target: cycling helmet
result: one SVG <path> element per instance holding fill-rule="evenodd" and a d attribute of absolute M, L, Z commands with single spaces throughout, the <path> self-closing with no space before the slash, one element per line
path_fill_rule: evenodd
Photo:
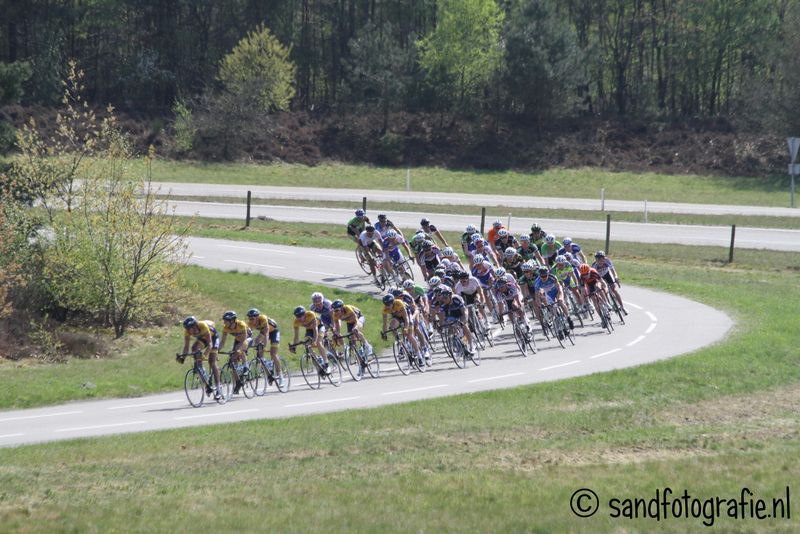
<path fill-rule="evenodd" d="M 424 239 L 424 234 L 422 233 L 417 233 L 411 238 L 412 243 L 414 243 Z"/>
<path fill-rule="evenodd" d="M 549 275 L 550 272 L 548 268 L 544 266 L 540 266 L 537 271 L 540 276 L 544 276 Z"/>
<path fill-rule="evenodd" d="M 333 301 L 331 305 L 332 309 L 337 310 L 343 308 L 344 304 L 342 300 L 341 299 L 337 299 Z"/>
<path fill-rule="evenodd" d="M 441 278 L 437 276 L 432 276 L 428 281 L 428 283 L 430 287 L 434 287 L 438 286 L 441 282 Z"/>
<path fill-rule="evenodd" d="M 430 222 L 427 218 L 423 218 L 422 220 L 421 218 L 420 225 L 423 226 L 427 226 L 431 223 Z"/>
<path fill-rule="evenodd" d="M 382 297 L 382 302 L 386 305 L 388 305 L 394 302 L 395 298 L 392 294 L 387 294 Z"/>
<path fill-rule="evenodd" d="M 502 226 L 502 221 L 501 221 L 498 219 L 493 222 L 493 226 L 494 228 L 498 228 Z"/>
<path fill-rule="evenodd" d="M 387 218 L 386 214 L 382 213 L 377 216 L 378 220 L 383 221 Z"/>
<path fill-rule="evenodd" d="M 497 279 L 495 283 L 498 285 L 507 285 L 508 283 L 508 281 L 505 276 L 497 278 Z"/>
<path fill-rule="evenodd" d="M 260 316 L 260 312 L 257 308 L 253 308 L 247 311 L 247 317 L 251 318 L 255 318 L 259 316 Z"/>
<path fill-rule="evenodd" d="M 398 298 L 396 297 L 401 297 L 404 293 L 404 291 L 400 288 L 392 288 L 390 292 L 393 297 Z"/>
<path fill-rule="evenodd" d="M 447 258 L 443 258 L 441 261 L 441 265 L 445 267 L 445 269 L 449 266 L 450 266 L 452 262 L 448 259 Z"/>
<path fill-rule="evenodd" d="M 450 288 L 454 287 L 455 283 L 454 279 L 450 276 L 446 276 L 442 278 L 442 285 L 449 286 Z"/>
<path fill-rule="evenodd" d="M 477 264 L 482 263 L 485 261 L 485 257 L 481 254 L 475 254 L 473 258 L 474 262 Z"/>
<path fill-rule="evenodd" d="M 470 224 L 466 226 L 465 231 L 467 233 L 472 234 L 477 232 L 477 228 L 474 225 Z"/>
<path fill-rule="evenodd" d="M 488 260 L 484 260 L 482 263 L 483 267 L 487 268 L 485 269 L 491 270 L 493 266 Z"/>
<path fill-rule="evenodd" d="M 601 258 L 605 258 L 606 256 L 605 252 L 602 250 L 598 250 L 595 254 L 595 258 L 599 259 Z"/>
<path fill-rule="evenodd" d="M 545 238 L 545 241 L 546 243 L 551 245 L 555 243 L 555 236 L 552 234 L 547 234 Z"/>
<path fill-rule="evenodd" d="M 482 237 L 479 233 L 475 233 L 471 236 L 470 240 L 471 238 L 472 243 L 476 243 L 476 242 L 481 240 L 482 238 Z"/>
<path fill-rule="evenodd" d="M 566 237 L 562 240 L 562 244 L 565 246 L 569 246 L 571 243 L 572 245 L 572 240 L 570 237 Z"/>
<path fill-rule="evenodd" d="M 507 272 L 504 268 L 500 267 L 495 270 L 495 275 L 499 278 L 506 277 L 504 276 L 508 273 Z"/>
<path fill-rule="evenodd" d="M 555 258 L 555 262 L 559 264 L 568 262 L 567 261 L 567 259 L 565 255 L 559 255 Z"/>
<path fill-rule="evenodd" d="M 414 288 L 415 284 L 413 280 L 408 279 L 403 281 L 402 285 L 404 289 L 410 289 Z"/>
<path fill-rule="evenodd" d="M 505 229 L 500 229 L 497 233 L 498 237 L 503 238 L 507 237 L 509 235 L 507 230 Z"/>
<path fill-rule="evenodd" d="M 449 257 L 454 256 L 455 252 L 454 252 L 453 248 L 448 246 L 449 247 L 445 247 L 442 251 L 442 256 Z"/>
<path fill-rule="evenodd" d="M 584 263 L 580 265 L 579 269 L 579 273 L 582 275 L 586 275 L 590 273 L 591 268 L 588 264 Z"/>
<path fill-rule="evenodd" d="M 445 285 L 442 285 L 436 289 L 437 293 L 443 296 L 448 295 L 448 296 L 452 296 L 453 292 L 453 290 L 449 287 Z"/>
<path fill-rule="evenodd" d="M 521 270 L 524 272 L 530 272 L 534 270 L 534 265 L 528 262 L 524 262 L 521 266 Z"/>
<path fill-rule="evenodd" d="M 358 209 L 355 211 L 355 215 L 358 217 L 362 217 L 365 215 L 365 211 L 362 209 Z"/>
<path fill-rule="evenodd" d="M 536 223 L 534 223 L 531 227 L 531 231 L 534 232 L 539 232 L 542 230 L 541 226 Z"/>
<path fill-rule="evenodd" d="M 460 271 L 455 274 L 456 278 L 463 280 L 463 279 L 467 279 L 471 276 L 470 275 L 468 272 L 464 271 Z"/>
<path fill-rule="evenodd" d="M 366 232 L 373 232 L 375 231 L 375 227 L 371 225 L 367 225 L 365 228 Z"/>
<path fill-rule="evenodd" d="M 305 315 L 306 311 L 304 307 L 302 306 L 297 306 L 293 311 L 293 315 L 296 317 L 301 317 Z"/>
<path fill-rule="evenodd" d="M 237 316 L 236 312 L 232 311 L 226 311 L 223 315 L 222 317 L 223 321 L 237 320 Z"/>
<path fill-rule="evenodd" d="M 510 258 L 517 254 L 517 250 L 513 247 L 507 247 L 504 252 L 504 256 L 508 258 Z"/>
<path fill-rule="evenodd" d="M 423 249 L 428 250 L 432 248 L 434 244 L 433 241 L 429 240 L 425 240 L 422 245 Z"/>
<path fill-rule="evenodd" d="M 519 241 L 521 242 L 525 242 L 529 243 L 530 241 L 530 236 L 526 234 L 522 234 L 521 236 L 520 234 Z"/>
<path fill-rule="evenodd" d="M 396 238 L 397 236 L 397 232 L 391 229 L 386 232 L 385 237 L 392 239 Z"/>
<path fill-rule="evenodd" d="M 184 328 L 188 329 L 197 326 L 198 322 L 195 316 L 188 316 L 190 317 L 187 317 L 183 320 L 183 324 Z"/>
<path fill-rule="evenodd" d="M 312 292 L 311 299 L 313 301 L 320 301 L 324 299 L 324 297 L 322 293 L 318 292 L 314 292 L 313 294 Z"/>
<path fill-rule="evenodd" d="M 571 261 L 573 258 L 573 257 L 572 253 L 568 252 L 565 252 L 564 255 L 567 261 Z"/>

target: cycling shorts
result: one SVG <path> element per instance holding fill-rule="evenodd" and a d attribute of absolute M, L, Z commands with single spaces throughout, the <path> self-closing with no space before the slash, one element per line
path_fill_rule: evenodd
<path fill-rule="evenodd" d="M 211 349 L 216 350 L 220 349 L 220 339 L 217 333 L 215 331 L 212 335 Z M 196 342 L 202 343 L 204 348 L 208 346 L 208 344 L 205 340 L 201 338 L 196 338 Z"/>
<path fill-rule="evenodd" d="M 347 327 L 347 333 L 351 333 L 355 327 L 356 323 L 357 324 L 362 328 L 364 327 L 365 322 L 365 318 L 363 315 L 358 318 L 356 322 L 352 323 L 346 323 Z"/>
<path fill-rule="evenodd" d="M 604 281 L 608 284 L 609 288 L 609 289 L 613 288 L 616 283 L 615 279 L 611 276 L 610 271 L 607 271 L 602 277 Z"/>
<path fill-rule="evenodd" d="M 461 293 L 465 303 L 465 305 L 471 305 L 475 303 L 477 294 L 477 290 L 474 294 Z"/>

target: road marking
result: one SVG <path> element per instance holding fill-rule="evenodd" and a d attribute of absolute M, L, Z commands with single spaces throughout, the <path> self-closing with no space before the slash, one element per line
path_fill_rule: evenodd
<path fill-rule="evenodd" d="M 640 336 L 631 342 L 626 345 L 627 346 L 629 347 L 634 345 L 645 339 L 645 336 L 643 335 L 641 336 Z"/>
<path fill-rule="evenodd" d="M 182 420 L 199 418 L 217 416 L 224 416 L 245 413 L 255 412 L 259 411 L 256 407 L 251 409 L 239 410 L 236 411 L 218 412 L 203 414 L 188 416 L 174 417 L 173 420 Z"/>
<path fill-rule="evenodd" d="M 356 396 L 354 397 L 349 397 L 310 402 L 293 404 L 289 404 L 284 406 L 285 408 L 306 406 L 323 404 L 346 401 L 358 399 L 361 397 Z"/>
<path fill-rule="evenodd" d="M 12 434 L 0 435 L 0 439 L 5 438 L 18 437 L 26 435 L 23 433 L 14 433 L 16 434 Z"/>
<path fill-rule="evenodd" d="M 537 370 L 541 371 L 544 371 L 576 364 L 576 363 L 580 363 L 581 360 L 576 360 L 568 362 L 561 364 L 555 365 L 539 369 Z"/>
<path fill-rule="evenodd" d="M 133 425 L 144 424 L 147 422 L 145 421 L 133 421 L 129 422 L 117 423 L 112 424 L 77 427 L 58 429 L 54 430 L 54 432 L 63 432 L 80 431 L 97 429 L 104 428 L 108 428 Z"/>
<path fill-rule="evenodd" d="M 653 322 L 655 323 L 651 323 L 649 327 L 646 329 L 645 334 L 646 335 L 652 333 L 652 331 L 656 328 L 657 324 L 657 323 Z"/>
<path fill-rule="evenodd" d="M 643 309 L 643 307 L 639 305 L 633 303 L 629 301 L 626 301 L 627 304 L 636 309 L 641 310 Z"/>
<path fill-rule="evenodd" d="M 172 400 L 154 402 L 135 404 L 120 406 L 110 407 L 106 409 L 113 410 L 142 407 L 157 405 L 176 403 L 180 402 L 184 402 L 184 399 L 176 399 Z"/>
<path fill-rule="evenodd" d="M 653 314 L 651 312 L 647 311 L 648 312 L 645 312 L 651 320 L 651 321 L 656 322 L 657 322 L 657 317 Z"/>
<path fill-rule="evenodd" d="M 343 276 L 343 275 L 335 273 L 331 273 L 315 271 L 311 270 L 305 270 L 304 272 L 313 274 L 317 274 L 327 276 Z"/>
<path fill-rule="evenodd" d="M 446 387 L 449 385 L 446 384 L 442 384 L 438 385 L 424 387 L 411 389 L 382 393 L 383 396 L 415 392 Z"/>
<path fill-rule="evenodd" d="M 593 359 L 597 358 L 611 354 L 621 351 L 623 349 L 618 348 L 607 351 L 590 357 L 589 359 Z"/>
<path fill-rule="evenodd" d="M 228 248 L 261 251 L 266 252 L 270 252 L 282 254 L 288 254 L 292 255 L 296 253 L 293 251 L 287 251 L 274 249 L 253 247 L 227 245 L 221 244 L 217 246 Z"/>
<path fill-rule="evenodd" d="M 281 269 L 286 269 L 286 267 L 273 265 L 253 263 L 241 261 L 233 260 L 227 260 L 226 258 L 225 262 L 240 264 L 255 266 L 268 268 Z"/>
<path fill-rule="evenodd" d="M 192 254 L 191 257 L 193 259 L 206 259 L 206 257 L 205 256 L 201 256 Z"/>
<path fill-rule="evenodd" d="M 54 417 L 66 415 L 79 414 L 84 412 L 82 411 L 70 411 L 68 412 L 62 412 L 47 414 L 36 415 L 26 416 L 22 416 L 0 419 L 0 422 L 4 422 L 22 420 L 42 418 L 49 417 Z"/>
<path fill-rule="evenodd" d="M 320 257 L 337 260 L 342 261 L 350 261 L 353 259 L 351 258 L 345 258 L 337 256 L 325 255 L 321 255 L 318 257 Z"/>
<path fill-rule="evenodd" d="M 523 372 L 513 373 L 509 374 L 496 376 L 470 380 L 469 379 L 468 383 L 476 383 L 486 381 L 511 377 L 523 375 L 526 374 Z"/>

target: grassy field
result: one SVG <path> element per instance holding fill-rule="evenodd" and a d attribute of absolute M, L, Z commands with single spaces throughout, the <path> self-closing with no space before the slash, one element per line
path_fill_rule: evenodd
<path fill-rule="evenodd" d="M 183 348 L 183 331 L 179 324 L 185 315 L 193 314 L 202 319 L 212 319 L 220 327 L 222 312 L 232 308 L 242 317 L 250 307 L 256 307 L 277 320 L 282 330 L 282 353 L 295 371 L 299 368 L 286 348 L 292 334 L 293 308 L 298 305 L 308 306 L 311 292 L 320 290 L 319 286 L 302 282 L 268 279 L 259 275 L 227 273 L 190 266 L 185 271 L 183 287 L 188 298 L 178 303 L 174 323 L 163 328 L 134 329 L 122 340 L 111 342 L 114 352 L 112 356 L 100 359 L 71 359 L 65 364 L 44 364 L 33 361 L 10 362 L 0 359 L 0 380 L 3 384 L 4 394 L 0 396 L 0 409 L 25 408 L 75 400 L 98 398 L 138 396 L 148 393 L 177 390 L 183 388 L 183 370 L 175 363 L 174 354 Z M 374 320 L 366 321 L 366 334 L 376 347 L 387 346 L 379 337 L 380 302 L 366 295 L 325 288 L 326 298 L 339 298 L 358 307 Z M 228 340 L 226 349 L 230 349 L 232 341 Z"/>
<path fill-rule="evenodd" d="M 410 170 L 412 191 L 479 192 L 499 194 L 586 198 L 599 198 L 601 188 L 605 188 L 606 199 L 754 205 L 787 207 L 789 203 L 789 182 L 786 176 L 778 175 L 767 178 L 682 175 L 647 173 L 613 172 L 596 168 L 574 169 L 550 169 L 543 171 L 526 173 L 514 171 L 463 171 L 438 168 L 415 168 Z M 157 181 L 221 183 L 363 189 L 406 190 L 406 169 L 387 168 L 340 164 L 331 164 L 312 167 L 293 164 L 261 164 L 207 163 L 158 160 L 153 165 L 153 179 Z"/>
<path fill-rule="evenodd" d="M 800 312 L 800 281 L 796 270 L 747 265 L 721 266 L 680 258 L 621 262 L 626 282 L 682 294 L 725 310 L 738 321 L 737 331 L 724 342 L 681 357 L 650 365 L 562 381 L 385 407 L 284 420 L 252 422 L 57 443 L 0 450 L 0 522 L 7 531 L 182 531 L 196 528 L 253 531 L 409 532 L 545 532 L 652 531 L 683 532 L 702 530 L 703 519 L 612 519 L 609 498 L 651 498 L 658 487 L 704 499 L 712 497 L 738 498 L 743 486 L 771 503 L 799 478 L 800 338 L 796 318 Z M 724 531 L 798 531 L 796 488 L 792 487 L 795 518 L 759 520 L 707 519 Z M 579 519 L 570 512 L 570 497 L 578 488 L 592 488 L 600 496 L 600 511 L 590 519 Z"/>

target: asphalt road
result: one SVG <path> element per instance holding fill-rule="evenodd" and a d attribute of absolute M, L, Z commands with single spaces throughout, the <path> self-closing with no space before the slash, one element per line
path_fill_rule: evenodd
<path fill-rule="evenodd" d="M 451 205 L 462 205 L 513 208 L 563 209 L 597 211 L 602 208 L 598 192 L 598 198 L 566 198 L 458 193 L 411 191 L 399 191 L 290 187 L 225 184 L 202 184 L 163 182 L 154 182 L 153 186 L 160 189 L 165 194 L 169 193 L 176 196 L 187 196 L 246 198 L 247 191 L 251 191 L 253 198 L 270 199 L 291 199 L 333 201 L 349 201 L 359 206 L 364 196 L 373 202 L 397 202 L 399 197 L 405 203 Z M 800 217 L 800 209 L 760 206 L 658 202 L 647 203 L 647 210 L 652 213 L 670 213 L 720 215 L 757 215 L 783 217 Z M 606 199 L 604 205 L 606 211 L 644 212 L 644 200 L 632 201 Z"/>
<path fill-rule="evenodd" d="M 612 253 L 614 241 L 653 243 L 669 243 L 693 246 L 708 246 L 729 247 L 731 238 L 731 228 L 726 226 L 713 226 L 612 222 L 610 236 Z M 251 217 L 263 217 L 279 221 L 331 224 L 344 230 L 346 223 L 353 215 L 353 210 L 338 208 L 316 208 L 312 207 L 255 205 L 251 207 Z M 532 223 L 537 222 L 548 232 L 553 233 L 560 238 L 569 236 L 575 239 L 588 239 L 605 240 L 606 223 L 602 221 L 582 221 L 518 217 L 512 216 L 509 228 L 515 233 L 527 233 Z M 735 248 L 742 248 L 774 250 L 800 252 L 800 230 L 736 227 Z M 421 217 L 427 217 L 442 230 L 463 231 L 467 224 L 480 225 L 480 210 L 475 216 L 410 212 L 387 212 L 391 221 L 403 228 L 418 228 Z M 171 201 L 178 215 L 238 219 L 244 222 L 247 205 L 220 203 L 184 201 Z M 508 222 L 508 217 L 502 217 L 504 224 Z M 492 220 L 486 220 L 487 229 Z"/>
<path fill-rule="evenodd" d="M 692 351 L 723 339 L 733 324 L 725 314 L 699 303 L 669 294 L 625 285 L 622 292 L 631 315 L 609 335 L 595 323 L 578 330 L 576 345 L 561 349 L 555 340 L 546 342 L 539 333 L 536 337 L 539 353 L 523 358 L 518 352 L 508 328 L 498 334 L 496 347 L 483 351 L 481 367 L 458 368 L 440 352 L 434 359 L 434 366 L 424 374 L 400 375 L 390 355 L 382 358 L 383 377 L 355 383 L 346 378 L 339 388 L 327 384 L 317 391 L 310 391 L 299 375 L 293 376 L 291 391 L 285 394 L 273 393 L 254 399 L 235 397 L 223 407 L 211 402 L 198 409 L 190 407 L 182 391 L 135 398 L 72 403 L 45 408 L 0 412 L 0 447 L 84 437 L 299 415 L 368 407 L 462 393 L 467 393 L 561 379 L 649 363 Z M 353 253 L 348 251 L 308 249 L 197 238 L 189 240 L 193 256 L 192 263 L 212 268 L 253 272 L 275 277 L 313 281 L 321 285 L 378 293 L 356 265 Z M 254 278 L 254 290 L 269 294 L 269 280 Z M 179 377 L 189 366 L 165 366 Z"/>

